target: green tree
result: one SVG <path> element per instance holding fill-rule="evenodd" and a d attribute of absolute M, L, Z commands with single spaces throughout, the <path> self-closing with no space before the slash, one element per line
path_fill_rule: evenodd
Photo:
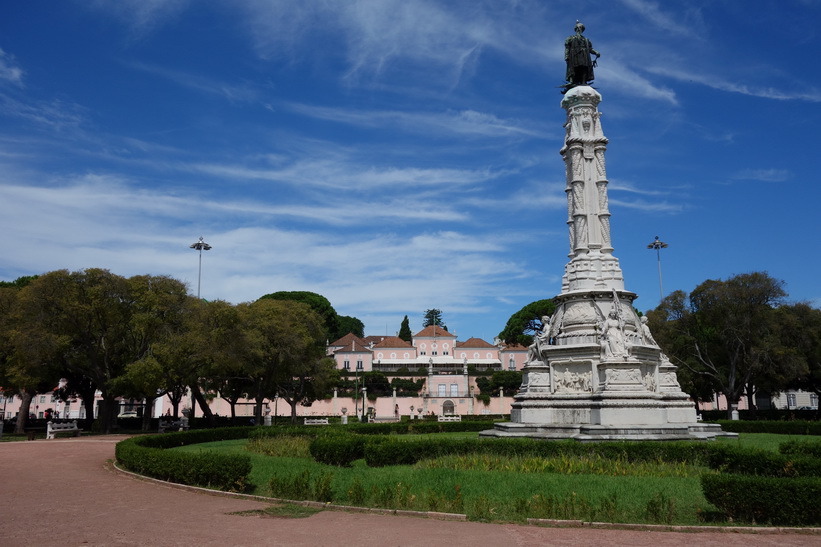
<path fill-rule="evenodd" d="M 383 397 L 391 395 L 392 391 L 391 386 L 385 374 L 379 371 L 372 371 L 364 373 L 363 382 L 369 397 Z"/>
<path fill-rule="evenodd" d="M 518 371 L 495 371 L 491 378 L 490 387 L 494 394 L 499 394 L 502 389 L 506 395 L 511 395 L 517 393 L 522 383 L 522 372 Z"/>
<path fill-rule="evenodd" d="M 652 317 L 651 328 L 665 322 L 658 330 L 661 340 L 656 339 L 675 364 L 687 366 L 694 373 L 710 380 L 716 390 L 723 394 L 731 406 L 737 404 L 744 392 L 752 399 L 752 386 L 765 384 L 790 373 L 785 369 L 789 362 L 779 357 L 783 348 L 774 334 L 775 322 L 775 309 L 786 296 L 782 281 L 773 278 L 764 272 L 755 272 L 747 274 L 740 274 L 726 280 L 707 280 L 694 289 L 685 304 L 685 293 L 677 292 L 673 298 L 668 297 L 662 305 L 663 310 Z"/>
<path fill-rule="evenodd" d="M 265 399 L 277 395 L 284 399 L 291 407 L 292 422 L 296 423 L 296 406 L 323 392 L 326 384 L 332 383 L 338 379 L 333 361 L 324 357 L 326 333 L 325 324 L 322 317 L 305 304 L 289 300 L 261 299 L 256 302 L 239 306 L 246 333 L 247 357 L 250 379 L 254 382 L 253 396 L 255 400 L 255 416 L 258 421 L 262 419 L 262 408 Z"/>
<path fill-rule="evenodd" d="M 399 338 L 409 343 L 412 343 L 412 332 L 409 323 L 409 319 L 407 315 L 405 315 L 400 327 L 398 334 Z"/>
<path fill-rule="evenodd" d="M 364 323 L 356 317 L 346 316 L 338 316 L 338 329 L 337 334 L 340 336 L 332 337 L 335 340 L 349 333 L 352 333 L 360 338 L 364 336 Z"/>
<path fill-rule="evenodd" d="M 319 294 L 307 291 L 280 291 L 262 296 L 260 300 L 265 299 L 282 300 L 300 302 L 307 305 L 322 318 L 327 335 L 331 340 L 335 340 L 348 333 L 340 333 L 339 318 L 336 311 L 327 298 Z"/>
<path fill-rule="evenodd" d="M 447 332 L 447 327 L 442 318 L 442 311 L 438 309 L 434 308 L 425 310 L 423 317 L 423 322 L 422 327 L 425 328 L 429 326 L 435 326 L 440 327 Z"/>
<path fill-rule="evenodd" d="M 24 317 L 19 310 L 19 289 L 27 284 L 8 283 L 0 288 L 0 386 L 5 396 L 16 394 L 21 397 L 22 403 L 17 417 L 15 433 L 23 434 L 29 414 L 32 398 L 38 393 L 48 391 L 54 386 L 55 366 L 51 357 L 59 351 L 54 346 L 60 342 L 52 338 L 42 339 L 25 328 Z"/>
<path fill-rule="evenodd" d="M 525 306 L 511 316 L 502 332 L 499 334 L 499 338 L 507 344 L 519 344 L 525 346 L 532 344 L 534 334 L 542 330 L 542 316 L 551 316 L 555 311 L 555 305 L 552 300 L 546 299 L 533 302 Z"/>
<path fill-rule="evenodd" d="M 821 309 L 813 307 L 806 303 L 797 303 L 778 308 L 776 321 L 785 351 L 784 359 L 797 360 L 802 370 L 797 375 L 786 382 L 786 387 L 792 389 L 801 389 L 805 391 L 814 393 L 821 398 Z"/>

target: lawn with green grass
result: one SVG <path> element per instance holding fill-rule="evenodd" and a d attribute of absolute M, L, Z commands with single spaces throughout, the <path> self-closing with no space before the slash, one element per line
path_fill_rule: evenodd
<path fill-rule="evenodd" d="M 245 454 L 251 457 L 253 467 L 249 480 L 255 485 L 254 494 L 292 500 L 311 500 L 346 505 L 425 511 L 463 513 L 473 520 L 504 522 L 521 522 L 528 518 L 565 519 L 591 521 L 690 525 L 711 523 L 725 524 L 703 495 L 699 476 L 716 471 L 697 465 L 656 461 L 638 462 L 594 456 L 573 457 L 565 455 L 547 458 L 524 456 L 507 457 L 485 454 L 449 455 L 421 461 L 414 465 L 370 467 L 362 460 L 356 460 L 351 467 L 337 467 L 316 462 L 309 453 L 311 437 L 294 435 L 195 444 L 173 449 L 191 452 L 212 452 Z M 717 442 L 776 452 L 781 442 L 813 439 L 807 436 L 741 433 L 737 439 L 722 439 Z M 472 432 L 390 436 L 398 441 L 434 437 L 438 439 L 477 439 L 479 434 Z"/>

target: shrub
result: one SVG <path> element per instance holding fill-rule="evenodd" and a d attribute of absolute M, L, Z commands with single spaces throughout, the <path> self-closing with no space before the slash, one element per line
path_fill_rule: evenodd
<path fill-rule="evenodd" d="M 330 465 L 341 466 L 350 466 L 353 461 L 364 457 L 364 448 L 367 437 L 359 435 L 325 435 L 319 436 L 312 441 L 309 447 L 311 455 L 316 461 Z"/>
<path fill-rule="evenodd" d="M 821 435 L 821 422 L 813 421 L 752 421 L 730 420 L 720 420 L 715 422 L 721 425 L 722 429 L 727 432 L 744 433 L 763 433 L 782 434 L 805 435 Z"/>
<path fill-rule="evenodd" d="M 779 453 L 784 454 L 802 455 L 811 456 L 817 458 L 821 458 L 821 442 L 797 441 L 788 441 L 779 445 Z"/>
<path fill-rule="evenodd" d="M 163 435 L 136 437 L 118 443 L 115 450 L 117 462 L 125 468 L 138 473 L 163 480 L 230 491 L 244 491 L 252 486 L 248 479 L 251 469 L 250 456 L 237 454 L 200 453 L 196 454 L 164 450 L 171 447 L 193 444 L 192 439 L 202 438 L 201 431 Z M 217 430 L 206 430 L 212 433 L 207 441 L 231 438 L 239 438 L 230 433 L 220 435 Z"/>
<path fill-rule="evenodd" d="M 722 511 L 726 516 L 735 520 L 762 524 L 769 523 L 776 525 L 821 525 L 821 506 L 818 502 L 821 497 L 821 479 L 816 477 L 788 478 L 765 477 L 731 474 L 704 474 L 701 479 L 703 491 L 706 499 Z"/>
<path fill-rule="evenodd" d="M 710 451 L 709 466 L 714 469 L 729 473 L 775 477 L 821 477 L 821 460 L 815 457 L 798 454 L 780 454 L 767 451 L 744 449 L 732 446 L 720 445 Z"/>

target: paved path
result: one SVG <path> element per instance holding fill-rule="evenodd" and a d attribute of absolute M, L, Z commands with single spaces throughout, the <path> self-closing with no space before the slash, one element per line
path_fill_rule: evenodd
<path fill-rule="evenodd" d="M 821 536 L 796 534 L 749 534 L 710 532 L 687 533 L 557 528 L 444 521 L 407 517 L 325 511 L 305 519 L 285 519 L 232 515 L 233 512 L 266 507 L 264 503 L 187 491 L 130 477 L 119 473 L 105 463 L 114 457 L 114 444 L 123 437 L 113 436 L 0 443 L 0 545 L 7 547 L 19 546 L 132 545 L 240 546 L 249 545 L 351 545 L 359 547 L 378 546 L 491 546 L 496 547 L 536 545 L 678 546 L 688 544 L 701 546 L 720 545 L 724 547 L 759 545 L 796 546 L 821 545 Z"/>

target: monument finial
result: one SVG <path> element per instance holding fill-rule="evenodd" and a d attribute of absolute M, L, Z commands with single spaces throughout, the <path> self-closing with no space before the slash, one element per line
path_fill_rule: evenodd
<path fill-rule="evenodd" d="M 594 80 L 594 73 L 593 68 L 597 66 L 597 60 L 600 56 L 599 52 L 593 49 L 591 41 L 583 35 L 585 28 L 584 24 L 577 20 L 574 29 L 576 33 L 565 40 L 566 82 L 563 93 L 573 87 L 583 85 L 587 85 Z M 591 54 L 596 56 L 595 60 L 591 59 Z"/>

